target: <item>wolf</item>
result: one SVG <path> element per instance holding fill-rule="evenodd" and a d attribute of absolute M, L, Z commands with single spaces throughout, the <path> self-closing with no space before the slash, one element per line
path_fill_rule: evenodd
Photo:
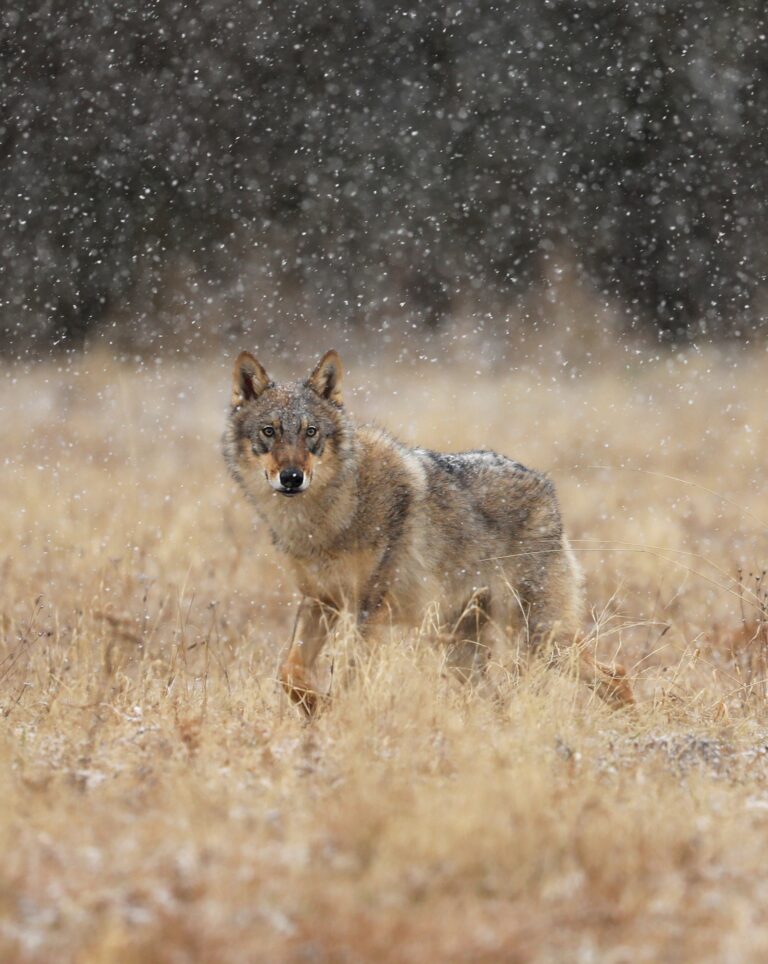
<path fill-rule="evenodd" d="M 342 396 L 343 365 L 337 351 L 328 350 L 305 380 L 277 384 L 253 354 L 243 350 L 234 363 L 231 405 L 223 442 L 226 465 L 269 531 L 274 545 L 290 564 L 303 597 L 292 643 L 278 675 L 288 695 L 310 717 L 319 699 L 311 669 L 342 612 L 353 614 L 358 632 L 367 639 L 390 624 L 421 625 L 428 610 L 441 634 L 456 643 L 457 663 L 471 675 L 501 636 L 516 636 L 530 652 L 577 642 L 584 614 L 583 578 L 564 531 L 554 486 L 548 477 L 502 455 L 486 450 L 448 454 L 408 447 L 378 427 L 356 424 L 345 408 Z M 579 645 L 579 676 L 610 704 L 625 705 L 634 701 L 624 668 L 604 666 Z"/>

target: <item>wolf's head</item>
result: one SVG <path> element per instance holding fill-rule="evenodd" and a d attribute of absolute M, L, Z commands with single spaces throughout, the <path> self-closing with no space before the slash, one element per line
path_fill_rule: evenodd
<path fill-rule="evenodd" d="M 349 443 L 349 427 L 342 408 L 341 385 L 343 371 L 339 355 L 332 350 L 326 353 L 304 382 L 276 384 L 253 354 L 243 351 L 234 364 L 231 409 L 228 430 L 225 437 L 225 456 L 233 474 L 254 499 L 271 494 L 280 498 L 301 497 L 311 486 L 322 487 L 338 474 L 341 451 Z"/>

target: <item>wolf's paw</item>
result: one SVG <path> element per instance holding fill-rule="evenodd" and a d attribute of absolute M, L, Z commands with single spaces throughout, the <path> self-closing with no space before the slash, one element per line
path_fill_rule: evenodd
<path fill-rule="evenodd" d="M 305 714 L 307 718 L 312 718 L 318 710 L 321 697 L 312 686 L 303 670 L 295 665 L 282 667 L 280 675 L 280 680 L 284 689 L 292 702 Z"/>
<path fill-rule="evenodd" d="M 597 664 L 603 676 L 596 688 L 599 695 L 608 703 L 616 707 L 626 707 L 635 705 L 635 701 L 631 686 L 627 678 L 627 673 L 624 667 L 618 664 L 611 666 L 606 666 L 602 664 Z"/>
<path fill-rule="evenodd" d="M 320 699 L 319 695 L 314 690 L 301 688 L 293 686 L 287 688 L 288 694 L 292 702 L 310 719 L 314 717 L 317 711 L 319 705 Z"/>

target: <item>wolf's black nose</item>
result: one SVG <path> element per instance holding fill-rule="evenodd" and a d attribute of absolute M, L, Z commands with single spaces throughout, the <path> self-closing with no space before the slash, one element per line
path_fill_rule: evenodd
<path fill-rule="evenodd" d="M 300 469 L 294 468 L 282 469 L 279 476 L 281 484 L 285 490 L 293 491 L 299 489 L 303 483 L 304 479 L 304 474 Z"/>

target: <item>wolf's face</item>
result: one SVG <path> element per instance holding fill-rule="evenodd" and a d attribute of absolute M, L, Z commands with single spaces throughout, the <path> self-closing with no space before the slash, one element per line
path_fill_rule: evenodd
<path fill-rule="evenodd" d="M 235 444 L 227 455 L 235 460 L 237 473 L 252 494 L 258 494 L 259 485 L 281 497 L 299 497 L 314 483 L 321 486 L 332 470 L 342 424 L 340 417 L 342 366 L 337 352 L 329 351 L 303 384 L 276 385 L 253 355 L 242 352 L 234 366 L 230 440 Z"/>

